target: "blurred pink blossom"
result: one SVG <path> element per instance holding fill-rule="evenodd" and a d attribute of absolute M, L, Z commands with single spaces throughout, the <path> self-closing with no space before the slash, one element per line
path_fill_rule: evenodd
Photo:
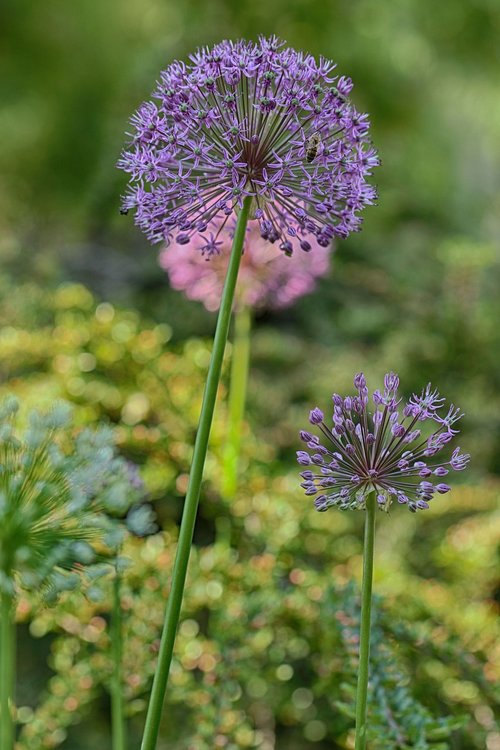
<path fill-rule="evenodd" d="M 291 257 L 285 256 L 283 252 L 260 236 L 258 222 L 251 222 L 246 236 L 235 296 L 235 307 L 268 308 L 281 308 L 291 305 L 296 299 L 313 291 L 317 278 L 327 274 L 332 249 L 323 247 L 311 240 L 311 251 L 295 250 Z M 160 264 L 167 272 L 172 288 L 183 291 L 189 299 L 201 301 L 208 311 L 216 311 L 219 307 L 232 241 L 232 232 L 229 226 L 220 231 L 218 239 L 222 241 L 219 247 L 220 252 L 209 257 L 190 244 L 180 244 L 173 242 L 160 252 Z"/>

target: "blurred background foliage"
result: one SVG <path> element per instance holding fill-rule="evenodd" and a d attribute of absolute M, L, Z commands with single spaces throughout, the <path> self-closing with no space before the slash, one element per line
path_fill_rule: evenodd
<path fill-rule="evenodd" d="M 337 514 L 315 515 L 297 487 L 294 451 L 311 402 L 326 406 L 332 391 L 350 389 L 353 373 L 363 368 L 373 384 L 388 369 L 398 370 L 407 393 L 431 380 L 467 412 L 460 443 L 474 458 L 464 486 L 415 519 L 399 508 L 380 524 L 376 589 L 384 596 L 383 625 L 420 701 L 438 715 L 467 715 L 466 728 L 453 732 L 452 750 L 499 750 L 500 740 L 492 715 L 498 581 L 498 474 L 500 470 L 500 320 L 499 283 L 500 192 L 499 5 L 493 0 L 406 0 L 396 4 L 354 0 L 212 0 L 44 1 L 4 0 L 0 12 L 0 202 L 0 370 L 3 392 L 13 392 L 41 407 L 60 396 L 74 403 L 82 426 L 104 419 L 116 423 L 122 452 L 140 466 L 166 535 L 130 551 L 143 581 L 164 580 L 184 493 L 214 317 L 168 288 L 154 249 L 118 210 L 125 177 L 115 169 L 130 114 L 150 93 L 161 68 L 199 46 L 229 37 L 276 33 L 292 45 L 337 60 L 339 72 L 354 77 L 354 102 L 371 115 L 373 138 L 384 162 L 376 173 L 381 205 L 366 212 L 364 230 L 338 246 L 331 275 L 291 310 L 261 314 L 255 322 L 242 491 L 231 504 L 221 498 L 219 470 L 224 434 L 224 407 L 219 407 L 196 539 L 198 549 L 178 654 L 198 654 L 185 684 L 178 679 L 170 701 L 181 707 L 188 690 L 194 706 L 206 706 L 208 723 L 227 721 L 227 747 L 300 748 L 349 747 L 349 723 L 328 701 L 314 664 L 325 656 L 331 614 L 312 598 L 311 610 L 304 605 L 311 587 L 343 586 L 360 571 L 361 518 Z M 107 741 L 105 645 L 106 605 L 68 602 L 67 608 L 31 617 L 27 601 L 18 614 L 26 623 L 19 695 L 27 728 L 45 678 L 54 678 L 40 711 L 85 723 L 43 733 L 45 745 L 74 750 Z M 245 647 L 246 627 L 224 634 L 222 614 L 244 599 L 244 593 L 269 616 L 267 645 Z M 214 682 L 226 679 L 226 667 L 199 668 L 199 659 L 228 660 L 233 648 L 236 671 L 230 679 L 239 686 L 214 716 Z M 130 697 L 133 729 L 139 732 L 148 675 L 131 669 Z M 273 608 L 291 584 L 301 598 L 296 621 Z M 305 642 L 290 656 L 284 644 L 294 637 Z M 136 618 L 153 606 L 146 598 L 139 602 Z M 144 649 L 152 632 L 138 629 Z M 396 632 L 408 619 L 415 632 Z M 257 663 L 265 685 L 254 683 Z M 64 683 L 81 686 L 65 694 Z M 341 631 L 330 644 L 339 648 Z M 204 747 L 194 733 L 193 747 Z"/>
<path fill-rule="evenodd" d="M 194 551 L 163 736 L 165 747 L 194 750 L 253 748 L 352 748 L 352 691 L 355 685 L 356 601 L 350 582 L 361 577 L 362 513 L 317 513 L 299 490 L 293 451 L 316 383 L 301 387 L 307 345 L 271 349 L 267 326 L 255 334 L 257 384 L 251 389 L 250 422 L 245 425 L 241 488 L 235 498 L 223 497 L 221 470 L 226 420 L 226 383 L 221 386 Z M 164 532 L 147 540 L 128 541 L 124 554 L 131 559 L 122 594 L 125 628 L 125 687 L 133 747 L 139 743 L 148 688 L 151 680 L 177 533 L 210 345 L 202 338 L 171 342 L 172 328 L 128 309 L 97 300 L 84 285 L 66 283 L 49 291 L 27 282 L 5 294 L 0 309 L 0 368 L 3 390 L 42 407 L 60 398 L 72 402 L 77 423 L 114 422 L 121 454 L 138 464 Z M 405 736 L 400 719 L 421 718 L 430 734 L 428 743 L 408 747 L 461 750 L 495 748 L 494 710 L 498 703 L 498 543 L 500 527 L 498 480 L 479 463 L 475 480 L 457 487 L 428 512 L 414 516 L 401 507 L 379 518 L 375 588 L 382 597 L 373 654 L 378 682 L 371 701 L 372 723 L 386 729 L 387 705 L 398 718 L 396 735 Z M 57 607 L 40 611 L 36 602 L 25 596 L 17 611 L 24 639 L 19 690 L 20 750 L 55 747 L 84 750 L 90 742 L 109 742 L 109 647 L 110 581 L 106 578 L 93 584 L 92 596 L 80 593 L 63 595 Z M 289 404 L 266 420 L 260 412 L 267 398 L 285 404 L 283 378 L 275 378 L 278 369 L 290 373 Z M 403 747 L 383 736 L 373 738 L 373 750 Z M 325 347 L 325 368 L 340 366 Z M 450 716 L 451 726 L 426 717 L 425 710 L 437 717 Z M 346 351 L 343 373 L 346 387 L 350 362 Z M 452 744 L 438 744 L 453 729 Z M 421 714 L 407 695 L 419 701 Z"/>

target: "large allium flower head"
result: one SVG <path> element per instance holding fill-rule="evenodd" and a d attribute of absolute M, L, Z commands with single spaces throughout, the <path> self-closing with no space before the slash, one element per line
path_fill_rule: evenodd
<path fill-rule="evenodd" d="M 343 509 L 364 509 L 368 494 L 375 490 L 380 510 L 388 510 L 393 501 L 406 505 L 413 512 L 427 508 L 435 493 L 444 494 L 450 490 L 450 486 L 441 480 L 452 471 L 463 471 L 467 466 L 470 455 L 461 453 L 458 447 L 445 461 L 436 457 L 459 431 L 452 426 L 463 416 L 460 410 L 452 405 L 444 414 L 444 399 L 429 385 L 419 395 L 413 394 L 406 405 L 401 405 L 402 399 L 398 398 L 399 377 L 391 372 L 384 377 L 384 391 L 376 390 L 372 396 L 374 408 L 369 406 L 369 394 L 364 375 L 360 372 L 353 381 L 359 395 L 344 398 L 338 394 L 333 395 L 333 410 L 332 427 L 325 424 L 323 411 L 316 407 L 310 413 L 309 420 L 321 433 L 320 437 L 308 431 L 301 431 L 300 436 L 308 450 L 297 451 L 297 463 L 308 468 L 301 473 L 305 495 L 316 495 L 315 504 L 317 510 L 324 511 L 333 506 Z"/>
<path fill-rule="evenodd" d="M 190 63 L 173 62 L 163 73 L 150 102 L 143 103 L 131 120 L 134 127 L 130 145 L 119 160 L 119 167 L 131 174 L 131 188 L 123 203 L 123 210 L 136 209 L 135 220 L 152 241 L 188 243 L 196 236 L 204 253 L 217 252 L 218 238 L 210 233 L 210 223 L 217 218 L 223 223 L 238 207 L 242 208 L 244 196 L 253 196 L 253 217 L 258 223 L 261 236 L 288 254 L 298 249 L 308 250 L 313 236 L 321 246 L 328 246 L 333 237 L 345 237 L 360 227 L 359 211 L 376 199 L 375 189 L 365 181 L 379 161 L 370 143 L 368 116 L 358 112 L 348 98 L 353 83 L 347 77 L 334 75 L 335 64 L 289 48 L 276 38 L 260 38 L 258 43 L 225 41 L 192 55 Z"/>
<path fill-rule="evenodd" d="M 289 258 L 261 237 L 257 223 L 253 221 L 253 226 L 247 229 L 235 295 L 235 307 L 278 309 L 291 305 L 298 298 L 313 291 L 316 279 L 328 272 L 331 249 L 319 246 L 315 238 L 311 238 L 312 253 L 298 252 Z M 193 252 L 191 247 L 182 245 L 174 241 L 160 253 L 160 264 L 167 271 L 172 288 L 185 292 L 187 298 L 201 301 L 208 310 L 215 311 L 219 307 L 231 249 L 234 222 L 219 230 L 221 221 L 213 221 L 214 233 L 220 238 L 216 254 L 202 253 L 197 249 Z"/>

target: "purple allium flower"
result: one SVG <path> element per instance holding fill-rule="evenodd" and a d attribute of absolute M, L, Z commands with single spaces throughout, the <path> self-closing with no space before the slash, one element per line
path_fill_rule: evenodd
<path fill-rule="evenodd" d="M 315 250 L 310 253 L 296 253 L 289 259 L 261 237 L 258 226 L 255 222 L 247 231 L 235 295 L 236 307 L 265 308 L 282 308 L 292 304 L 298 298 L 313 291 L 316 278 L 328 273 L 331 250 L 323 248 L 313 239 L 311 243 Z M 217 253 L 210 256 L 174 242 L 160 253 L 160 264 L 167 271 L 172 288 L 186 292 L 187 298 L 201 301 L 208 310 L 215 312 L 219 307 L 231 249 L 232 229 L 227 225 L 220 233 L 220 246 Z"/>
<path fill-rule="evenodd" d="M 332 427 L 326 426 L 322 411 L 316 407 L 310 412 L 309 423 L 319 426 L 324 442 L 306 430 L 300 432 L 301 440 L 306 443 L 308 450 L 297 451 L 297 460 L 300 465 L 309 467 L 301 473 L 305 495 L 318 495 L 315 501 L 316 510 L 323 511 L 334 505 L 342 509 L 363 509 L 369 492 L 376 491 L 379 509 L 387 511 L 393 500 L 406 505 L 412 512 L 427 508 L 435 493 L 444 494 L 451 489 L 449 485 L 435 480 L 448 474 L 450 470 L 460 471 L 466 468 L 470 457 L 456 448 L 448 460 L 439 461 L 435 457 L 459 431 L 451 428 L 462 416 L 460 410 L 452 406 L 444 417 L 439 413 L 444 407 L 444 400 L 429 384 L 420 395 L 414 394 L 404 406 L 397 394 L 399 379 L 393 372 L 385 376 L 383 392 L 375 391 L 372 397 L 375 409 L 369 409 L 368 390 L 363 374 L 359 372 L 354 381 L 358 396 L 343 398 L 335 393 L 332 398 L 334 406 Z M 417 424 L 427 423 L 425 437 Z"/>
<path fill-rule="evenodd" d="M 135 221 L 152 241 L 187 243 L 195 236 L 200 238 L 202 251 L 211 253 L 217 250 L 217 235 L 211 236 L 209 227 L 214 219 L 226 221 L 243 202 L 244 196 L 253 196 L 253 219 L 257 220 L 262 237 L 290 255 L 295 247 L 309 251 L 312 237 L 325 248 L 335 236 L 343 238 L 360 227 L 359 210 L 375 201 L 376 191 L 365 179 L 380 161 L 370 144 L 368 116 L 358 112 L 347 98 L 352 88 L 351 79 L 334 75 L 335 63 L 285 47 L 276 37 L 260 38 L 258 43 L 225 41 L 192 55 L 188 64 L 175 61 L 163 73 L 151 100 L 142 104 L 132 119 L 134 130 L 129 148 L 123 153 L 118 166 L 132 175 L 130 191 L 123 201 L 124 210 L 136 208 Z"/>

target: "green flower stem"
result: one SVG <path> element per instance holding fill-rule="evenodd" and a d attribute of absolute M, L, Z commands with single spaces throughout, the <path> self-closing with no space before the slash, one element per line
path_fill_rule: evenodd
<path fill-rule="evenodd" d="M 367 725 L 366 719 L 367 705 L 367 697 L 369 670 L 369 660 L 371 625 L 372 586 L 375 527 L 375 514 L 376 510 L 375 493 L 371 492 L 366 501 L 363 564 L 360 639 L 359 666 L 356 699 L 356 727 L 355 750 L 365 750 Z"/>
<path fill-rule="evenodd" d="M 229 423 L 227 439 L 224 456 L 223 485 L 223 492 L 225 497 L 232 497 L 237 489 L 238 469 L 241 441 L 241 428 L 244 415 L 249 367 L 250 349 L 251 312 L 249 307 L 244 307 L 234 313 L 234 337 L 232 351 L 229 398 Z"/>
<path fill-rule="evenodd" d="M 14 600 L 12 595 L 4 591 L 0 595 L 0 746 L 1 750 L 12 750 L 14 746 L 14 724 L 12 716 L 14 685 L 15 681 L 15 633 L 14 612 Z"/>
<path fill-rule="evenodd" d="M 157 665 L 146 720 L 141 750 L 154 750 L 157 742 L 162 710 L 181 606 L 201 487 L 203 472 L 221 372 L 223 357 L 228 335 L 235 289 L 249 214 L 251 201 L 251 197 L 246 197 L 239 214 L 218 316 L 212 352 L 202 404 L 198 430 L 195 441 L 188 488 L 185 502 L 172 578 L 171 589 L 168 597 Z"/>
<path fill-rule="evenodd" d="M 123 687 L 122 662 L 123 656 L 123 635 L 121 601 L 121 576 L 116 568 L 113 584 L 113 596 L 111 628 L 111 646 L 113 669 L 111 688 L 112 746 L 112 750 L 126 750 L 126 730 L 124 712 Z"/>

